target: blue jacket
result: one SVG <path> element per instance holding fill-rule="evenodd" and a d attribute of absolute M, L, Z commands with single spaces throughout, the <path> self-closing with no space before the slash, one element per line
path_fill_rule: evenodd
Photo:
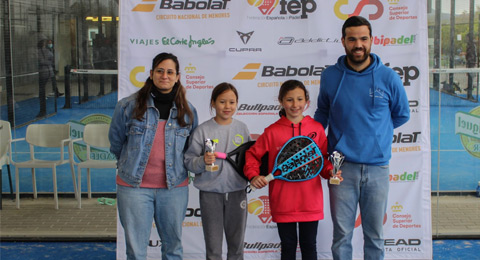
<path fill-rule="evenodd" d="M 132 118 L 136 100 L 136 92 L 128 97 L 124 98 L 117 103 L 113 116 L 109 132 L 110 150 L 117 158 L 117 162 L 118 174 L 121 179 L 130 185 L 136 187 L 140 186 L 150 153 L 159 120 L 159 112 L 154 105 L 153 98 L 149 96 L 147 103 L 147 109 L 142 122 Z M 184 164 L 184 154 L 188 137 L 198 124 L 198 119 L 196 109 L 189 103 L 190 108 L 194 114 L 193 123 L 184 127 L 180 127 L 176 119 L 177 115 L 177 109 L 174 103 L 165 127 L 165 152 L 166 182 L 169 189 L 175 187 L 186 179 L 188 174 Z M 192 122 L 192 119 L 187 118 L 186 122 Z"/>
<path fill-rule="evenodd" d="M 314 118 L 326 128 L 328 127 L 328 150 L 330 154 L 334 150 L 342 152 L 345 156 L 345 161 L 373 165 L 387 165 L 391 157 L 391 144 L 393 140 L 393 129 L 403 124 L 409 120 L 410 112 L 406 91 L 398 74 L 390 68 L 385 66 L 377 55 L 371 53 L 372 63 L 366 70 L 359 73 L 346 67 L 346 56 L 341 56 L 335 65 L 327 68 L 321 75 L 320 90 L 318 98 L 318 106 Z"/>

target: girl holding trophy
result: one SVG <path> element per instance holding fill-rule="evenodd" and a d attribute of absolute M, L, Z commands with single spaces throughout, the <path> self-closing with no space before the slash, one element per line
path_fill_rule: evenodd
<path fill-rule="evenodd" d="M 236 89 L 233 85 L 224 82 L 218 85 L 213 89 L 210 102 L 210 109 L 215 111 L 215 116 L 198 126 L 189 139 L 189 145 L 185 157 L 185 165 L 190 172 L 195 173 L 194 186 L 200 190 L 199 196 L 206 251 L 206 259 L 222 259 L 223 234 L 225 233 L 228 249 L 227 260 L 243 259 L 244 239 L 247 215 L 245 187 L 248 183 L 235 170 L 232 165 L 224 160 L 217 160 L 218 154 L 214 151 L 228 152 L 233 150 L 242 144 L 250 141 L 250 134 L 246 124 L 233 118 L 237 108 L 238 100 L 238 94 Z"/>
<path fill-rule="evenodd" d="M 309 96 L 307 90 L 302 82 L 295 80 L 288 80 L 281 85 L 278 98 L 282 107 L 280 114 L 280 119 L 265 129 L 264 133 L 258 138 L 256 142 L 246 153 L 246 162 L 243 173 L 251 180 L 251 186 L 257 189 L 262 188 L 268 184 L 266 177 L 260 175 L 261 158 L 268 152 L 268 162 L 269 173 L 274 168 L 274 164 L 282 146 L 293 137 L 306 136 L 312 139 L 319 147 L 324 158 L 323 163 L 323 169 L 319 172 L 323 178 L 328 179 L 334 176 L 331 163 L 327 160 L 327 141 L 323 126 L 312 118 L 303 114 L 309 102 Z M 319 176 L 309 180 L 294 182 L 290 182 L 282 180 L 274 180 L 269 185 L 270 208 L 273 221 L 277 223 L 278 231 L 281 242 L 281 259 L 296 259 L 297 244 L 299 240 L 303 260 L 317 259 L 316 240 L 317 235 L 318 221 L 324 218 L 323 205 L 323 195 L 321 179 Z M 341 180 L 341 171 L 334 175 Z"/>

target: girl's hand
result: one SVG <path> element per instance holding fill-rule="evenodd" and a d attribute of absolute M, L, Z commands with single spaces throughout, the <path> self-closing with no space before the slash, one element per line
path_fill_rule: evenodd
<path fill-rule="evenodd" d="M 204 161 L 206 165 L 212 165 L 215 161 L 216 158 L 214 153 L 208 152 L 207 151 L 204 155 Z"/>
<path fill-rule="evenodd" d="M 255 176 L 251 181 L 251 185 L 255 187 L 256 189 L 260 189 L 266 186 L 268 183 L 265 178 L 265 176 L 264 176 L 258 175 L 260 176 Z"/>
<path fill-rule="evenodd" d="M 343 177 L 341 175 L 342 171 L 340 170 L 337 171 L 337 174 L 334 175 L 333 172 L 333 170 L 330 170 L 330 174 L 329 172 L 330 178 L 335 177 L 339 179 L 341 183 L 343 181 Z"/>

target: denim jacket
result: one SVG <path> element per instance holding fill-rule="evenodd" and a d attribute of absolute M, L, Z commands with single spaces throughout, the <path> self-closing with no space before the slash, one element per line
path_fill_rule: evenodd
<path fill-rule="evenodd" d="M 147 101 L 147 109 L 142 122 L 133 118 L 133 113 L 135 106 L 137 93 L 118 101 L 112 119 L 109 132 L 110 150 L 117 158 L 117 162 L 118 174 L 121 179 L 134 187 L 139 187 L 141 183 L 148 160 L 155 135 L 159 120 L 159 112 L 154 105 L 153 99 L 150 95 Z M 170 110 L 170 114 L 165 126 L 165 164 L 167 189 L 172 189 L 184 181 L 187 177 L 187 170 L 184 165 L 184 153 L 186 149 L 187 140 L 192 131 L 198 124 L 198 118 L 196 110 L 192 104 L 188 103 L 190 108 L 194 114 L 193 123 L 184 127 L 180 127 L 176 119 L 177 115 L 177 110 L 175 102 Z M 186 121 L 190 123 L 193 119 L 186 117 Z"/>

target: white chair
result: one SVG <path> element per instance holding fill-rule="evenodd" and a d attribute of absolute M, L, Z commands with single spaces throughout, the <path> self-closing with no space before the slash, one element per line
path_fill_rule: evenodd
<path fill-rule="evenodd" d="M 10 165 L 11 164 L 9 154 L 11 152 L 10 147 L 10 142 L 12 138 L 10 122 L 6 121 L 0 120 L 0 209 L 2 209 L 2 204 L 1 200 L 2 198 L 2 184 L 1 179 L 3 175 L 2 171 L 3 165 L 7 166 L 8 175 L 10 191 L 13 200 L 13 192 Z"/>
<path fill-rule="evenodd" d="M 78 139 L 72 140 L 75 142 L 82 141 L 85 143 L 86 149 L 85 161 L 80 162 L 76 163 L 78 168 L 78 189 L 79 193 L 78 202 L 78 208 L 81 208 L 81 169 L 86 167 L 87 171 L 87 175 L 88 197 L 90 200 L 91 196 L 91 168 L 104 169 L 109 168 L 116 169 L 117 165 L 117 160 L 108 160 L 92 159 L 91 153 L 92 149 L 99 148 L 110 148 L 110 143 L 108 138 L 108 134 L 110 126 L 109 124 L 86 124 L 84 130 L 83 135 L 83 139 Z"/>
<path fill-rule="evenodd" d="M 78 195 L 74 167 L 72 141 L 70 137 L 70 126 L 67 124 L 32 124 L 27 127 L 26 136 L 25 138 L 15 139 L 11 142 L 26 141 L 29 145 L 30 160 L 19 162 L 12 162 L 16 169 L 15 173 L 16 191 L 16 206 L 18 210 L 20 207 L 19 172 L 19 168 L 31 168 L 33 193 L 34 198 L 37 198 L 37 193 L 35 172 L 35 168 L 51 168 L 53 176 L 53 185 L 55 205 L 55 209 L 58 209 L 57 175 L 56 167 L 65 164 L 70 164 L 70 165 L 75 196 L 78 200 Z M 56 148 L 60 149 L 60 154 L 59 158 L 53 160 L 37 159 L 35 157 L 35 147 Z M 68 158 L 65 158 L 64 151 L 66 145 L 68 148 Z M 10 153 L 10 159 L 12 159 L 12 153 Z"/>

